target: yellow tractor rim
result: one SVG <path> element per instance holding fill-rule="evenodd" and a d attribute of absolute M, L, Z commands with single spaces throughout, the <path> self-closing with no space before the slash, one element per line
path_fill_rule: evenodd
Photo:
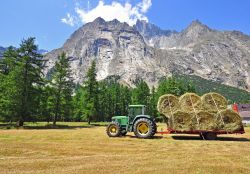
<path fill-rule="evenodd" d="M 117 132 L 117 130 L 116 126 L 112 125 L 111 127 L 110 125 L 109 132 L 113 134 Z"/>
<path fill-rule="evenodd" d="M 138 132 L 141 134 L 147 134 L 148 130 L 149 132 L 149 127 L 147 123 L 143 122 L 141 123 L 139 123 L 137 127 Z"/>

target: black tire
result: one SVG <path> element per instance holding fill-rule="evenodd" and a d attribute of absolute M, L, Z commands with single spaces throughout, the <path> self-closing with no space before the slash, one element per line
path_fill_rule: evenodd
<path fill-rule="evenodd" d="M 216 140 L 217 138 L 217 134 L 212 132 L 206 132 L 208 133 L 203 133 L 203 136 L 205 140 Z"/>
<path fill-rule="evenodd" d="M 157 126 L 155 122 L 153 122 L 154 123 L 154 127 L 153 131 L 154 129 L 153 136 L 154 136 L 157 131 Z"/>
<path fill-rule="evenodd" d="M 122 136 L 124 136 L 128 133 L 127 132 L 126 130 L 122 130 L 121 133 Z"/>
<path fill-rule="evenodd" d="M 112 122 L 107 126 L 106 131 L 107 135 L 110 137 L 119 137 L 121 134 L 121 128 L 119 124 L 120 123 L 114 122 Z"/>
<path fill-rule="evenodd" d="M 134 123 L 133 128 L 134 133 L 137 138 L 144 138 L 142 139 L 152 138 L 152 137 L 156 132 L 156 125 L 152 120 L 145 118 L 141 118 L 139 119 Z M 144 127 L 141 127 L 142 126 Z"/>

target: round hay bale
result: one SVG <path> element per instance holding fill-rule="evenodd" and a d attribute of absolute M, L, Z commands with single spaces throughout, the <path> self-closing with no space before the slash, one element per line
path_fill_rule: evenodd
<path fill-rule="evenodd" d="M 200 110 L 201 108 L 201 100 L 200 96 L 196 95 L 198 94 L 192 93 L 186 93 L 180 97 L 179 100 L 179 104 L 181 108 L 184 112 L 190 112 L 188 113 L 195 112 L 196 112 Z"/>
<path fill-rule="evenodd" d="M 188 131 L 192 130 L 193 124 L 192 119 L 192 115 L 189 113 L 178 110 L 179 111 L 174 112 L 172 116 L 171 116 L 169 120 L 169 124 L 170 128 L 175 129 L 173 130 L 184 131 Z"/>
<path fill-rule="evenodd" d="M 172 113 L 179 109 L 179 101 L 177 97 L 171 94 L 165 94 L 167 95 L 163 95 L 159 98 L 157 106 L 158 111 L 167 117 L 170 117 Z"/>
<path fill-rule="evenodd" d="M 242 121 L 242 120 L 239 114 L 230 109 L 226 109 L 221 111 L 217 114 L 217 119 L 220 124 L 219 123 L 219 128 L 223 130 L 225 130 L 229 132 L 241 130 L 243 126 Z"/>
<path fill-rule="evenodd" d="M 195 129 L 198 130 L 217 130 L 218 128 L 216 117 L 211 113 L 204 111 L 200 111 L 196 113 L 197 119 L 198 119 L 198 123 L 194 125 L 196 126 Z"/>
<path fill-rule="evenodd" d="M 227 108 L 227 101 L 225 97 L 217 93 L 206 93 L 208 94 L 204 94 L 201 98 L 202 104 L 202 108 L 207 111 L 210 112 L 220 112 L 218 111 L 223 110 Z"/>

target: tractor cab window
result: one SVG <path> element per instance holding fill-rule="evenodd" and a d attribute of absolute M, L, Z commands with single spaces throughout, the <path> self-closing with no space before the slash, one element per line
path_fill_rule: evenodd
<path fill-rule="evenodd" d="M 129 110 L 129 116 L 133 116 L 142 115 L 143 114 L 142 111 L 143 108 L 141 107 L 131 107 Z M 145 108 L 144 107 L 144 109 L 145 109 Z M 144 110 L 144 112 L 145 112 L 145 111 Z"/>

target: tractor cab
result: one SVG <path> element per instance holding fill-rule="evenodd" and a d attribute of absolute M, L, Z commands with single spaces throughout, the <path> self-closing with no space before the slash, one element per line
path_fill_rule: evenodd
<path fill-rule="evenodd" d="M 146 106 L 144 105 L 129 105 L 129 107 L 128 116 L 132 118 L 133 116 L 133 118 L 138 115 L 145 115 L 146 113 Z"/>
<path fill-rule="evenodd" d="M 147 115 L 146 114 L 146 106 L 144 105 L 129 105 L 128 110 L 128 116 L 116 116 L 112 117 L 112 122 L 108 125 L 107 129 L 107 133 L 109 137 L 116 137 L 122 135 L 126 135 L 127 132 L 134 132 L 137 137 L 142 138 L 147 138 L 151 137 L 155 134 L 156 130 L 156 125 L 153 118 L 151 116 Z"/>

